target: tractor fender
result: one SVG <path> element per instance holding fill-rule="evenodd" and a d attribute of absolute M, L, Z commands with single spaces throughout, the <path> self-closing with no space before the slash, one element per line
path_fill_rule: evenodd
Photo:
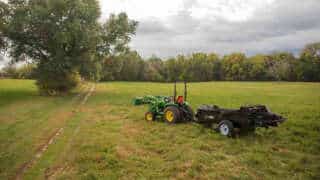
<path fill-rule="evenodd" d="M 169 103 L 170 104 L 166 104 L 165 107 L 166 108 L 171 106 L 178 107 L 179 107 L 177 104 Z"/>

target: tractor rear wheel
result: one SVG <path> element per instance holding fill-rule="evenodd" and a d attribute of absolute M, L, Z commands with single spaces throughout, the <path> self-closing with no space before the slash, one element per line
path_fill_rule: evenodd
<path fill-rule="evenodd" d="M 187 117 L 184 117 L 184 120 L 187 121 L 193 121 L 194 119 L 194 112 L 190 106 L 186 106 L 185 110 L 187 111 L 188 115 Z"/>
<path fill-rule="evenodd" d="M 179 122 L 180 118 L 180 112 L 178 108 L 174 106 L 168 106 L 170 107 L 165 108 L 164 113 L 164 119 L 167 123 L 172 124 Z"/>
<path fill-rule="evenodd" d="M 155 120 L 155 116 L 154 113 L 153 113 L 149 111 L 150 112 L 146 112 L 145 115 L 145 119 L 148 121 L 154 121 Z"/>

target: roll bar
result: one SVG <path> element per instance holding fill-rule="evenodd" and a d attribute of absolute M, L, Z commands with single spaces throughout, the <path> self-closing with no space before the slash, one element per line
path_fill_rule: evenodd
<path fill-rule="evenodd" d="M 187 101 L 187 81 L 184 81 L 184 100 Z M 174 103 L 176 103 L 177 90 L 176 83 L 177 85 L 177 81 L 174 81 Z"/>

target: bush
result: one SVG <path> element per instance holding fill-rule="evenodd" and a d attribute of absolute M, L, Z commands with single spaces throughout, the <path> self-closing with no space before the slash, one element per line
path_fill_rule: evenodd
<path fill-rule="evenodd" d="M 46 72 L 44 73 L 38 74 L 37 81 L 37 85 L 40 91 L 41 96 L 42 95 L 47 95 L 52 96 L 61 95 L 66 93 L 77 86 L 81 81 L 81 77 L 78 71 L 70 71 L 72 72 L 67 72 L 61 73 L 58 75 L 55 73 Z"/>

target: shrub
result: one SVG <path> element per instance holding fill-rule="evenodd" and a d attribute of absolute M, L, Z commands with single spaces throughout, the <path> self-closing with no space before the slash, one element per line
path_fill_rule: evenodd
<path fill-rule="evenodd" d="M 55 73 L 46 72 L 44 73 L 38 73 L 37 84 L 39 88 L 41 96 L 42 95 L 47 95 L 52 96 L 61 95 L 66 93 L 77 86 L 81 81 L 81 77 L 78 71 L 74 71 L 61 73 L 58 75 Z"/>

